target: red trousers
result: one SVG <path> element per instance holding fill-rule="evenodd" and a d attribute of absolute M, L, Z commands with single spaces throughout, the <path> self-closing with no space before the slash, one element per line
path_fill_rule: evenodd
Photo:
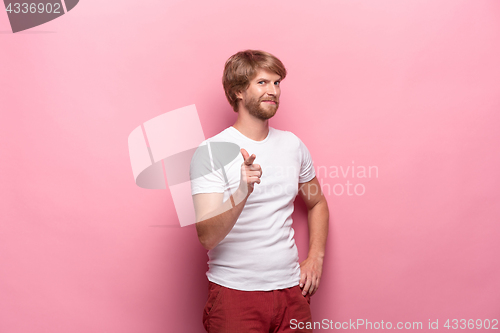
<path fill-rule="evenodd" d="M 303 296 L 299 286 L 283 289 L 268 291 L 242 291 L 224 287 L 209 281 L 208 299 L 203 312 L 203 323 L 207 333 L 246 333 L 313 332 L 305 329 L 299 330 L 296 323 L 301 322 L 305 323 L 311 321 L 310 300 L 310 295 Z"/>

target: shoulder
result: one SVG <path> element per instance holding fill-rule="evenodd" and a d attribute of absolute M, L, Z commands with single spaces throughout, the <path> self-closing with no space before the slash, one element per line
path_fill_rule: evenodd
<path fill-rule="evenodd" d="M 231 137 L 230 132 L 231 127 L 228 127 L 217 134 L 207 139 L 208 140 L 213 141 L 221 139 L 226 139 L 230 137 Z"/>
<path fill-rule="evenodd" d="M 304 143 L 303 142 L 297 135 L 290 131 L 274 129 L 276 136 L 280 141 L 284 143 L 292 149 L 297 149 L 295 150 L 301 151 L 305 148 L 306 148 Z"/>
<path fill-rule="evenodd" d="M 273 134 L 276 138 L 281 139 L 287 140 L 289 142 L 294 142 L 298 143 L 301 141 L 300 140 L 297 135 L 290 131 L 277 129 L 276 128 L 272 128 L 273 132 Z"/>
<path fill-rule="evenodd" d="M 200 146 L 206 145 L 208 141 L 209 142 L 231 142 L 232 140 L 231 141 L 232 136 L 230 134 L 230 127 L 228 127 L 217 134 L 202 141 L 199 145 Z"/>

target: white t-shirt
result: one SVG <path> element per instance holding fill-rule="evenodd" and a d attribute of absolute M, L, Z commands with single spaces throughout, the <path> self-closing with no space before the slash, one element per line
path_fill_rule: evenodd
<path fill-rule="evenodd" d="M 208 145 L 212 148 L 214 142 L 231 142 L 244 149 L 251 155 L 256 154 L 255 163 L 262 167 L 261 184 L 256 184 L 232 230 L 217 246 L 208 252 L 209 261 L 208 280 L 229 288 L 246 291 L 283 289 L 298 285 L 300 278 L 300 268 L 297 248 L 293 237 L 294 233 L 291 216 L 294 209 L 294 201 L 297 194 L 299 184 L 312 180 L 315 176 L 315 172 L 309 151 L 300 139 L 291 132 L 270 128 L 266 139 L 259 141 L 251 140 L 232 126 L 204 142 L 199 146 Z M 239 187 L 241 168 L 244 159 L 239 151 L 235 154 L 233 150 L 234 159 L 223 167 L 227 177 L 227 183 L 221 169 L 191 180 L 192 195 L 200 193 L 224 193 L 224 202 L 229 198 L 229 188 L 232 194 Z M 191 163 L 192 172 L 194 157 Z"/>

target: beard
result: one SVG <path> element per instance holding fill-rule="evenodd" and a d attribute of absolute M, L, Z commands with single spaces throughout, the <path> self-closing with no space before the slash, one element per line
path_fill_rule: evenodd
<path fill-rule="evenodd" d="M 265 97 L 261 98 L 257 98 L 249 100 L 245 105 L 246 109 L 248 110 L 250 114 L 257 118 L 262 120 L 266 120 L 272 118 L 276 113 L 279 106 L 279 102 L 276 98 L 272 97 Z M 266 103 L 261 102 L 266 100 L 270 100 L 275 102 L 277 104 Z"/>

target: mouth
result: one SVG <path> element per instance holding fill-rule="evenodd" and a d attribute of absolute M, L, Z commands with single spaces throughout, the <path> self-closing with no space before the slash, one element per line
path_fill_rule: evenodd
<path fill-rule="evenodd" d="M 262 101 L 263 103 L 276 104 L 276 101 L 272 100 L 264 100 Z"/>

